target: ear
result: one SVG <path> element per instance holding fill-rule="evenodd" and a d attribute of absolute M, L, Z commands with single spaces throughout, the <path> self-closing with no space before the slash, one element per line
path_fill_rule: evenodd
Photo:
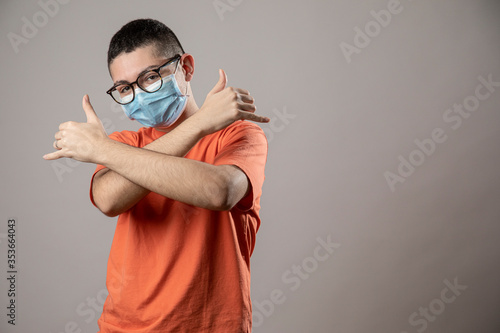
<path fill-rule="evenodd" d="M 183 54 L 180 60 L 180 66 L 182 69 L 185 76 L 185 81 L 187 82 L 191 81 L 194 75 L 195 64 L 193 56 L 187 53 L 186 53 L 184 54 Z"/>

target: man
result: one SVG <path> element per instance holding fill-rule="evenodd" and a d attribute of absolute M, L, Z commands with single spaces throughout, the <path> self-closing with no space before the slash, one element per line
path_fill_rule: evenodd
<path fill-rule="evenodd" d="M 146 125 L 137 132 L 125 131 L 113 133 L 108 137 L 87 96 L 82 100 L 88 123 L 67 122 L 60 125 L 54 144 L 56 151 L 43 157 L 48 160 L 66 157 L 98 165 L 91 182 L 90 195 L 93 204 L 108 216 L 119 216 L 108 262 L 107 281 L 108 296 L 98 323 L 102 333 L 149 332 L 251 332 L 250 261 L 260 220 L 259 215 L 261 191 L 267 154 L 267 142 L 262 130 L 256 125 L 243 120 L 267 122 L 268 118 L 256 115 L 254 101 L 246 90 L 226 87 L 226 75 L 221 69 L 219 81 L 209 94 L 201 108 L 197 107 L 190 85 L 195 69 L 193 56 L 185 52 L 173 32 L 162 23 L 148 18 L 127 23 L 111 39 L 108 54 L 108 67 L 114 85 L 108 92 L 115 101 L 122 105 L 126 115 Z"/>

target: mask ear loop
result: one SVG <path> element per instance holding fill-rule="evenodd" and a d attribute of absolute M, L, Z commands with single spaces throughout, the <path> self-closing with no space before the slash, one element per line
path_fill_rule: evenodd
<path fill-rule="evenodd" d="M 176 68 L 173 74 L 174 80 L 175 78 L 175 74 L 176 76 L 177 69 L 180 63 L 180 57 L 177 63 Z M 186 94 L 188 93 L 188 85 L 191 83 L 187 82 L 186 87 L 186 93 L 181 96 L 183 96 L 187 97 L 191 95 Z"/>

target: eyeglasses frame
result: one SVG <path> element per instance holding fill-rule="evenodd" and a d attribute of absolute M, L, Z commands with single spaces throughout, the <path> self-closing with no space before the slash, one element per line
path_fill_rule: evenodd
<path fill-rule="evenodd" d="M 148 70 L 148 71 L 141 74 L 137 77 L 136 81 L 126 84 L 117 84 L 112 87 L 108 90 L 106 92 L 115 102 L 121 105 L 125 105 L 131 103 L 135 98 L 135 93 L 134 84 L 142 90 L 147 93 L 152 93 L 156 92 L 162 88 L 163 82 L 163 78 L 160 73 L 161 69 L 171 64 L 176 61 L 180 60 L 182 56 L 178 54 L 173 57 L 169 59 L 162 65 L 161 65 L 155 69 Z M 148 91 L 143 88 L 138 82 L 140 77 L 149 72 L 155 72 L 159 75 L 161 82 L 159 88 L 154 91 Z M 123 85 L 127 85 L 131 87 L 133 95 L 133 97 L 130 101 L 126 103 L 122 103 L 116 100 L 112 93 L 117 87 Z"/>

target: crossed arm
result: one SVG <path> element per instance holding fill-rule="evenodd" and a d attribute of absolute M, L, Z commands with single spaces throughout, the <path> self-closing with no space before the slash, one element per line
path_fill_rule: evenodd
<path fill-rule="evenodd" d="M 225 80 L 221 78 L 218 84 L 208 95 L 202 107 L 194 114 L 170 132 L 153 142 L 142 148 L 133 147 L 113 140 L 108 137 L 87 96 L 84 96 L 82 104 L 87 117 L 87 123 L 66 122 L 60 125 L 59 130 L 55 135 L 56 141 L 53 146 L 58 150 L 43 156 L 48 160 L 69 157 L 80 161 L 99 164 L 107 166 L 94 176 L 92 190 L 94 201 L 99 209 L 108 216 L 116 216 L 132 207 L 151 191 L 179 201 L 200 207 L 215 210 L 229 210 L 251 190 L 248 178 L 238 167 L 230 165 L 214 165 L 183 158 L 186 153 L 204 136 L 226 127 L 235 121 L 243 119 L 261 122 L 268 122 L 269 118 L 256 115 L 253 99 L 246 90 L 235 88 L 225 88 Z"/>
<path fill-rule="evenodd" d="M 188 204 L 213 210 L 229 210 L 245 196 L 250 189 L 249 181 L 244 173 L 237 167 L 230 165 L 215 166 L 207 163 L 182 158 L 198 141 L 203 136 L 189 118 L 175 129 L 141 149 L 114 142 L 102 163 L 108 167 L 101 170 L 94 176 L 92 190 L 94 201 L 99 209 L 108 216 L 115 216 L 127 210 L 133 206 L 151 191 Z"/>

